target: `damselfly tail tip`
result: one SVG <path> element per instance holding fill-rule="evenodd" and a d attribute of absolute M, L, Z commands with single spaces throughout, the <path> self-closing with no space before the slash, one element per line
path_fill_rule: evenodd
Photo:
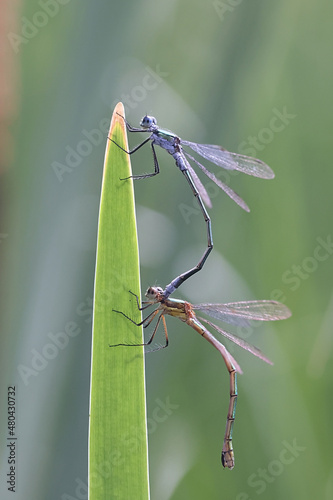
<path fill-rule="evenodd" d="M 230 470 L 231 470 L 235 467 L 234 453 L 232 449 L 226 451 L 222 450 L 221 457 L 221 461 L 224 468 L 226 468 L 226 467 Z"/>

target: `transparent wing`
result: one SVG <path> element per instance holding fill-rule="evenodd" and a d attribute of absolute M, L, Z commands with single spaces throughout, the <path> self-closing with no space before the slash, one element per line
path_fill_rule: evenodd
<path fill-rule="evenodd" d="M 183 151 L 186 155 L 189 158 L 196 163 L 205 174 L 233 200 L 242 208 L 249 213 L 250 210 L 248 206 L 241 197 L 226 184 L 216 177 L 213 173 L 206 169 L 203 165 L 187 152 Z M 187 166 L 189 163 L 187 160 Z M 193 170 L 191 167 L 191 173 Z"/>
<path fill-rule="evenodd" d="M 235 153 L 229 152 L 220 146 L 216 145 L 203 144 L 199 144 L 188 141 L 181 140 L 181 144 L 187 146 L 204 158 L 219 166 L 228 170 L 236 170 L 246 174 L 265 179 L 271 179 L 275 177 L 273 170 L 265 163 L 258 159 Z"/>
<path fill-rule="evenodd" d="M 237 336 L 223 330 L 216 325 L 205 319 L 200 316 L 200 319 L 209 325 L 218 332 L 226 338 L 254 355 L 269 364 L 273 366 L 273 362 L 263 354 L 261 350 L 245 341 L 245 340 L 238 337 Z"/>
<path fill-rule="evenodd" d="M 255 301 L 246 301 L 223 304 L 200 304 L 192 306 L 194 310 L 199 310 L 214 318 L 225 322 L 231 324 L 239 326 L 244 326 L 248 325 L 250 320 L 265 321 L 273 321 L 285 319 L 291 316 L 290 310 L 283 304 L 277 301 L 263 300 L 259 300 Z"/>
<path fill-rule="evenodd" d="M 209 196 L 206 190 L 201 181 L 192 167 L 189 163 L 185 157 L 185 159 L 186 165 L 194 183 L 203 201 L 208 208 L 212 208 L 212 204 Z"/>

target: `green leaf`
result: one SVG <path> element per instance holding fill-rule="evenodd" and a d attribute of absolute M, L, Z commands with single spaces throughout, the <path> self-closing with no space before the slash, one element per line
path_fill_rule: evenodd
<path fill-rule="evenodd" d="M 91 381 L 89 448 L 89 500 L 130 499 L 149 499 L 144 364 L 143 347 L 109 347 L 109 344 L 143 342 L 142 330 L 121 315 L 116 313 L 113 309 L 124 312 L 137 322 L 141 320 L 134 295 L 129 295 L 129 290 L 139 295 L 140 288 L 138 250 L 134 204 L 133 184 L 131 179 L 121 180 L 131 175 L 129 156 L 108 139 L 105 158 L 99 218 L 94 303 Z M 114 110 L 109 135 L 122 147 L 128 150 L 125 122 L 117 113 L 124 117 L 124 107 L 120 102 Z"/>

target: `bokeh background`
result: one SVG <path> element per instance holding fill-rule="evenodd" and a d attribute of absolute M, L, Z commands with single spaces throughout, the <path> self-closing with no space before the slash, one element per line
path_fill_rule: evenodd
<path fill-rule="evenodd" d="M 272 368 L 237 347 L 231 349 L 245 372 L 240 378 L 234 438 L 236 466 L 232 472 L 222 469 L 220 458 L 229 394 L 229 376 L 218 354 L 187 326 L 169 317 L 170 348 L 146 356 L 150 478 L 152 499 L 199 499 L 331 499 L 333 495 L 332 430 L 332 329 L 333 309 L 332 188 L 332 91 L 333 85 L 331 3 L 294 0 L 208 1 L 174 0 L 167 2 L 144 0 L 123 2 L 59 0 L 2 2 L 1 7 L 1 206 L 0 239 L 1 273 L 0 403 L 1 413 L 1 499 L 13 498 L 6 486 L 7 458 L 7 387 L 15 384 L 17 393 L 18 457 L 17 500 L 86 499 L 91 320 L 98 211 L 107 126 L 115 103 L 123 100 L 128 120 L 135 126 L 146 112 L 157 117 L 159 124 L 192 141 L 220 144 L 230 150 L 252 154 L 268 163 L 277 174 L 273 182 L 218 172 L 249 204 L 252 213 L 247 214 L 201 176 L 213 199 L 211 213 L 215 248 L 201 273 L 182 286 L 175 296 L 195 302 L 222 302 L 275 297 L 289 305 L 294 315 L 289 320 L 243 331 L 248 340 L 261 348 L 275 362 Z M 158 150 L 161 175 L 135 184 L 141 263 L 142 292 L 152 284 L 163 285 L 198 261 L 206 246 L 204 223 L 185 180 L 166 153 Z M 150 147 L 146 147 L 131 159 L 135 174 L 153 170 Z M 74 322 L 81 332 L 60 348 L 55 346 L 54 336 Z M 132 146 L 139 141 L 138 133 L 129 138 Z"/>

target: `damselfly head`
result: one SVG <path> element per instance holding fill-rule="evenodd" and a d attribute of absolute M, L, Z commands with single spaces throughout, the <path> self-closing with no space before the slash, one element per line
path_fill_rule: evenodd
<path fill-rule="evenodd" d="M 163 289 L 160 287 L 149 287 L 146 292 L 145 295 L 149 301 L 155 301 L 159 300 L 159 299 L 163 293 Z"/>
<path fill-rule="evenodd" d="M 141 126 L 144 128 L 149 128 L 152 126 L 157 124 L 156 118 L 155 118 L 151 116 L 146 115 L 141 119 L 140 123 L 140 127 Z"/>

